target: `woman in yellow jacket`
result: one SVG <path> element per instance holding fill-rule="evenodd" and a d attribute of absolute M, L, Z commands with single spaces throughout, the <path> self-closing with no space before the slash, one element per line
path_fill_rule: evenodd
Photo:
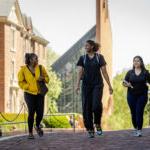
<path fill-rule="evenodd" d="M 43 66 L 41 67 L 42 75 L 41 77 L 40 72 L 40 68 L 38 64 L 38 57 L 36 54 L 32 53 L 26 53 L 25 58 L 25 64 L 27 65 L 22 66 L 18 74 L 18 83 L 20 87 L 20 88 L 24 90 L 24 98 L 28 108 L 28 124 L 29 134 L 28 138 L 30 139 L 34 139 L 33 131 L 34 115 L 36 112 L 36 124 L 35 128 L 39 136 L 43 136 L 43 131 L 40 126 L 40 123 L 43 117 L 44 107 L 44 96 L 40 94 L 39 85 L 38 86 L 38 81 L 43 81 L 46 83 L 50 82 L 49 81 L 49 78 L 47 73 L 44 67 Z"/>

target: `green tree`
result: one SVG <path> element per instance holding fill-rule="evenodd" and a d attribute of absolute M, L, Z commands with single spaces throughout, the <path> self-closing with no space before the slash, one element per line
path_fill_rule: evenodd
<path fill-rule="evenodd" d="M 49 47 L 48 46 L 47 59 L 47 64 L 49 68 L 59 57 L 59 55 L 55 52 Z"/>
<path fill-rule="evenodd" d="M 128 107 L 126 99 L 126 87 L 125 89 L 122 85 L 122 81 L 124 77 L 125 73 L 126 72 L 124 72 L 120 74 L 115 77 L 114 76 L 113 83 L 114 92 L 113 95 L 114 105 L 114 109 L 112 114 L 108 121 L 109 123 L 109 127 L 112 129 L 123 129 L 131 127 L 130 117 L 130 113 Z"/>
<path fill-rule="evenodd" d="M 51 112 L 55 112 L 59 111 L 57 109 L 57 105 L 56 101 L 57 101 L 61 93 L 62 89 L 62 83 L 60 79 L 58 77 L 55 72 L 53 72 L 51 67 L 52 63 L 56 61 L 56 60 L 59 56 L 53 51 L 52 50 L 51 48 L 48 48 L 47 61 L 48 72 L 50 79 L 48 86 L 49 90 L 48 95 L 47 93 L 48 99 L 48 104 L 51 111 Z"/>

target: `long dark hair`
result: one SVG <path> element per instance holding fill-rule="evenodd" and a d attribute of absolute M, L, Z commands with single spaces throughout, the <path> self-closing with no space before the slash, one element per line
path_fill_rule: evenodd
<path fill-rule="evenodd" d="M 140 60 L 141 66 L 140 66 L 142 70 L 143 71 L 147 71 L 147 68 L 146 70 L 145 65 L 142 57 L 140 56 L 135 56 L 133 59 L 133 61 L 137 58 Z M 134 65 L 133 64 L 133 69 L 135 69 Z"/>
<path fill-rule="evenodd" d="M 25 63 L 26 65 L 30 65 L 31 60 L 33 57 L 37 57 L 38 56 L 34 53 L 26 53 L 25 56 Z"/>
<path fill-rule="evenodd" d="M 96 52 L 99 50 L 100 45 L 94 41 L 92 40 L 87 40 L 86 43 L 91 44 L 89 45 L 93 46 L 93 51 Z"/>

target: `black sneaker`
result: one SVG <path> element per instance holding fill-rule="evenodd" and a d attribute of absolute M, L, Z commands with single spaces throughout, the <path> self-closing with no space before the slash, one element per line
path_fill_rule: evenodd
<path fill-rule="evenodd" d="M 142 137 L 142 131 L 141 130 L 137 130 L 136 135 L 134 136 L 138 137 Z"/>
<path fill-rule="evenodd" d="M 33 134 L 29 134 L 28 137 L 28 139 L 34 139 L 34 135 Z"/>
<path fill-rule="evenodd" d="M 88 137 L 90 138 L 94 138 L 94 131 L 88 131 Z"/>
<path fill-rule="evenodd" d="M 35 129 L 37 133 L 40 137 L 42 137 L 44 133 L 42 129 L 40 128 L 42 127 L 35 127 Z"/>

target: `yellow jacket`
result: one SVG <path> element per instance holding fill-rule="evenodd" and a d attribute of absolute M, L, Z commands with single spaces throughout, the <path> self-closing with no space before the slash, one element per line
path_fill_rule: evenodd
<path fill-rule="evenodd" d="M 40 70 L 39 65 L 36 66 L 35 71 L 35 76 L 33 76 L 33 75 L 30 71 L 26 65 L 24 67 L 23 65 L 18 73 L 18 83 L 21 89 L 25 90 L 24 91 L 34 95 L 37 95 L 39 93 L 38 86 L 37 82 L 40 76 Z M 45 76 L 45 82 L 48 83 L 49 81 L 49 77 L 43 65 L 42 67 L 42 74 L 44 78 Z"/>

